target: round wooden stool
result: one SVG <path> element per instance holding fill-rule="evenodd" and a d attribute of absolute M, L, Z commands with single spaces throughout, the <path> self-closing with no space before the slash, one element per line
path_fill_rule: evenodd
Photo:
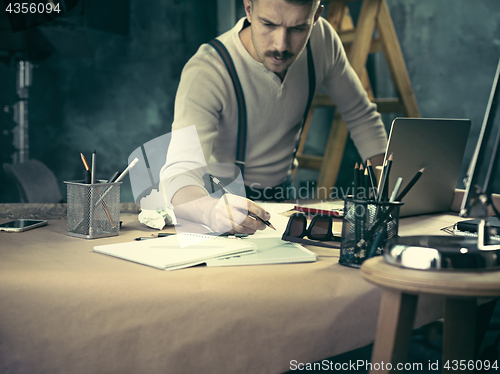
<path fill-rule="evenodd" d="M 471 364 L 475 364 L 476 317 L 477 297 L 500 297 L 500 271 L 449 271 L 417 270 L 402 268 L 386 263 L 382 257 L 375 257 L 364 262 L 361 268 L 362 275 L 367 280 L 383 288 L 377 331 L 372 354 L 372 365 L 379 364 L 377 373 L 387 373 L 397 370 L 397 363 L 404 364 L 408 354 L 418 297 L 419 293 L 445 295 L 443 345 L 443 372 L 473 372 Z M 460 370 L 460 364 L 465 364 L 465 370 Z M 383 361 L 386 367 L 379 367 Z M 447 362 L 449 368 L 444 367 Z"/>

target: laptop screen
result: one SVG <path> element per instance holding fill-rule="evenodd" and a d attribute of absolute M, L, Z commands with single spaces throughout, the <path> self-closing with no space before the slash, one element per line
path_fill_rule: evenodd
<path fill-rule="evenodd" d="M 398 177 L 403 177 L 402 190 L 420 169 L 425 168 L 424 172 L 419 180 L 403 199 L 404 204 L 401 208 L 400 216 L 407 216 L 448 211 L 452 204 L 471 124 L 470 120 L 460 119 L 433 119 L 411 118 L 396 118 L 393 122 L 390 133 L 386 155 L 386 159 L 393 153 L 393 159 L 389 183 L 389 192 L 393 189 Z"/>

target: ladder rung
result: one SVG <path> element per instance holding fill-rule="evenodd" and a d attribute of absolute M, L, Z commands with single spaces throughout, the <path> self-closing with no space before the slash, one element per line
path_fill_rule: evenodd
<path fill-rule="evenodd" d="M 378 98 L 373 100 L 373 101 L 377 106 L 377 108 L 378 112 L 383 113 L 406 113 L 406 110 L 404 105 L 402 101 L 398 98 Z"/>
<path fill-rule="evenodd" d="M 386 113 L 405 113 L 405 108 L 403 104 L 399 98 L 377 98 L 372 101 L 377 105 L 377 107 L 379 112 Z M 330 97 L 326 94 L 317 94 L 314 99 L 312 103 L 312 107 L 329 107 L 334 108 L 335 106 Z"/>
<path fill-rule="evenodd" d="M 322 165 L 323 157 L 319 156 L 309 155 L 297 155 L 297 158 L 299 163 L 299 167 L 309 169 L 320 170 Z"/>
<path fill-rule="evenodd" d="M 356 35 L 356 31 L 357 30 L 353 29 L 351 30 L 339 31 L 338 34 L 345 48 L 347 49 L 351 46 L 354 41 Z M 379 38 L 373 38 L 370 47 L 369 53 L 374 53 L 381 52 L 383 51 L 382 44 Z"/>

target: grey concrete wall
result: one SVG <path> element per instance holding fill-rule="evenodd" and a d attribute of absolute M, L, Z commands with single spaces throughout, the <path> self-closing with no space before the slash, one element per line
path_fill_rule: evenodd
<path fill-rule="evenodd" d="M 481 127 L 500 54 L 500 0 L 482 0 L 478 1 L 464 0 L 411 0 L 403 1 L 389 0 L 388 2 L 408 68 L 422 117 L 433 118 L 466 118 L 472 120 L 472 127 L 464 161 L 461 176 L 465 176 Z M 387 80 L 384 88 L 381 82 L 379 89 L 380 93 L 388 89 Z M 495 186 L 495 191 L 500 192 L 499 174 Z M 500 113 L 496 121 L 497 129 L 500 124 Z M 459 187 L 463 186 L 460 178 Z"/>
<path fill-rule="evenodd" d="M 500 1 L 496 0 L 387 0 L 408 69 L 422 117 L 431 118 L 466 118 L 471 120 L 473 124 L 458 186 L 463 187 L 462 179 L 469 164 L 483 119 L 495 71 L 500 55 Z M 372 62 L 375 73 L 375 89 L 377 97 L 392 97 L 394 93 L 383 55 L 376 53 Z M 360 159 L 352 142 L 348 142 L 338 182 L 338 186 L 348 186 L 352 179 L 352 166 Z M 314 139 L 308 140 L 308 151 L 313 154 L 322 154 L 326 142 L 324 138 L 313 134 Z M 328 130 L 331 113 L 322 112 L 314 121 L 317 133 L 324 133 Z M 398 114 L 382 115 L 388 132 L 392 121 Z M 300 175 L 303 180 L 316 179 L 317 172 L 304 172 Z M 495 184 L 495 192 L 500 192 L 499 175 Z M 496 119 L 497 129 L 500 122 L 500 113 Z M 354 16 L 357 9 L 353 6 L 352 11 Z"/>

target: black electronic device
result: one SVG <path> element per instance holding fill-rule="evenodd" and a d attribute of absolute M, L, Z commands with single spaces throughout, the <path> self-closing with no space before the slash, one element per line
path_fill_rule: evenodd
<path fill-rule="evenodd" d="M 0 224 L 0 231 L 19 232 L 27 231 L 28 230 L 47 225 L 48 221 L 46 220 L 24 219 L 15 220 Z"/>

